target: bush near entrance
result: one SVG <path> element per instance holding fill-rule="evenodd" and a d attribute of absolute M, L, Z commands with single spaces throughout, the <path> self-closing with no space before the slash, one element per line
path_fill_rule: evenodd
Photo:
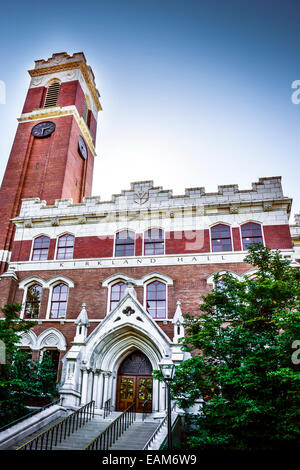
<path fill-rule="evenodd" d="M 203 297 L 203 302 L 199 307 L 201 314 L 196 316 L 186 315 L 186 336 L 183 341 L 183 348 L 188 351 L 198 351 L 193 357 L 178 366 L 172 388 L 174 397 L 180 397 L 177 401 L 181 407 L 188 408 L 200 398 L 204 398 L 203 413 L 190 418 L 188 430 L 187 445 L 192 448 L 205 449 L 230 449 L 253 450 L 291 449 L 296 448 L 300 440 L 300 375 L 299 366 L 291 358 L 296 356 L 293 347 L 294 340 L 300 340 L 300 271 L 296 268 L 291 267 L 289 261 L 282 258 L 279 252 L 275 252 L 256 243 L 250 247 L 245 261 L 257 268 L 254 276 L 239 280 L 229 273 L 223 276 L 215 275 L 215 287 L 211 293 Z"/>
<path fill-rule="evenodd" d="M 19 347 L 20 339 L 19 334 L 27 331 L 35 325 L 35 322 L 21 320 L 19 314 L 22 308 L 20 304 L 10 304 L 5 306 L 2 310 L 5 318 L 0 320 L 0 338 L 4 343 L 6 347 L 6 363 L 0 365 L 0 427 L 5 425 L 22 416 L 29 412 L 26 403 L 29 405 L 37 405 L 41 404 L 41 400 L 48 402 L 57 396 L 56 385 L 56 378 L 57 372 L 53 370 L 53 365 L 49 356 L 40 362 L 36 362 L 29 359 L 27 354 L 21 351 Z"/>

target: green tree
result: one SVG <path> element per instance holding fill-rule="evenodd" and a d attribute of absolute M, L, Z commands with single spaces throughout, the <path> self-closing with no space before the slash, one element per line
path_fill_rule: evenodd
<path fill-rule="evenodd" d="M 194 404 L 197 399 L 204 398 L 203 413 L 191 419 L 188 446 L 204 449 L 222 448 L 227 449 L 266 449 L 293 448 L 300 440 L 300 376 L 299 367 L 292 362 L 293 342 L 300 339 L 300 272 L 278 253 L 274 252 L 260 244 L 253 244 L 244 260 L 257 268 L 254 278 L 248 277 L 241 281 L 229 274 L 222 276 L 215 275 L 215 289 L 203 298 L 203 302 L 199 307 L 201 314 L 196 316 L 186 315 L 186 336 L 183 342 L 183 348 L 188 351 L 195 351 L 193 357 L 178 366 L 173 386 L 173 395 L 177 397 L 180 407 L 187 408 Z"/>
<path fill-rule="evenodd" d="M 20 333 L 26 332 L 37 323 L 20 319 L 19 314 L 22 307 L 20 304 L 11 304 L 5 305 L 2 310 L 4 314 L 4 318 L 0 320 L 0 339 L 5 344 L 6 352 L 6 363 L 0 365 L 0 427 L 24 415 L 28 410 L 25 404 L 28 399 L 35 399 L 39 397 L 51 398 L 56 395 L 56 373 L 53 369 L 53 365 L 50 358 L 46 358 L 40 362 L 36 362 L 28 359 L 26 353 L 22 352 L 19 347 L 20 339 Z"/>

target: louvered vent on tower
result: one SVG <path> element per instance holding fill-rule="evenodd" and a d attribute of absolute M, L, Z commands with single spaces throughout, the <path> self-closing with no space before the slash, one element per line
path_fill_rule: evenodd
<path fill-rule="evenodd" d="M 44 104 L 44 108 L 49 107 L 56 106 L 57 104 L 58 96 L 60 88 L 60 84 L 57 80 L 57 82 L 54 82 L 48 87 L 46 95 Z"/>

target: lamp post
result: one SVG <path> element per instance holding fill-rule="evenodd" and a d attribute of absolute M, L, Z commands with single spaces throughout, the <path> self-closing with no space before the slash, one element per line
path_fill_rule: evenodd
<path fill-rule="evenodd" d="M 171 421 L 171 398 L 170 393 L 171 383 L 174 378 L 175 374 L 175 365 L 170 359 L 166 358 L 164 358 L 159 365 L 161 372 L 163 376 L 163 379 L 167 387 L 167 405 L 168 427 L 168 450 L 172 450 L 172 442 Z"/>

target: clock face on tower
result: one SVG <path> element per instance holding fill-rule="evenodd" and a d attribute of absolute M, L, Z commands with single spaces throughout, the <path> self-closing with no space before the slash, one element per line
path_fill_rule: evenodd
<path fill-rule="evenodd" d="M 41 138 L 47 137 L 51 135 L 54 131 L 56 127 L 55 123 L 49 121 L 45 121 L 38 124 L 33 127 L 31 132 L 34 137 Z"/>
<path fill-rule="evenodd" d="M 78 141 L 78 150 L 81 157 L 85 160 L 87 159 L 88 155 L 88 153 L 86 145 L 84 140 L 79 134 Z"/>

